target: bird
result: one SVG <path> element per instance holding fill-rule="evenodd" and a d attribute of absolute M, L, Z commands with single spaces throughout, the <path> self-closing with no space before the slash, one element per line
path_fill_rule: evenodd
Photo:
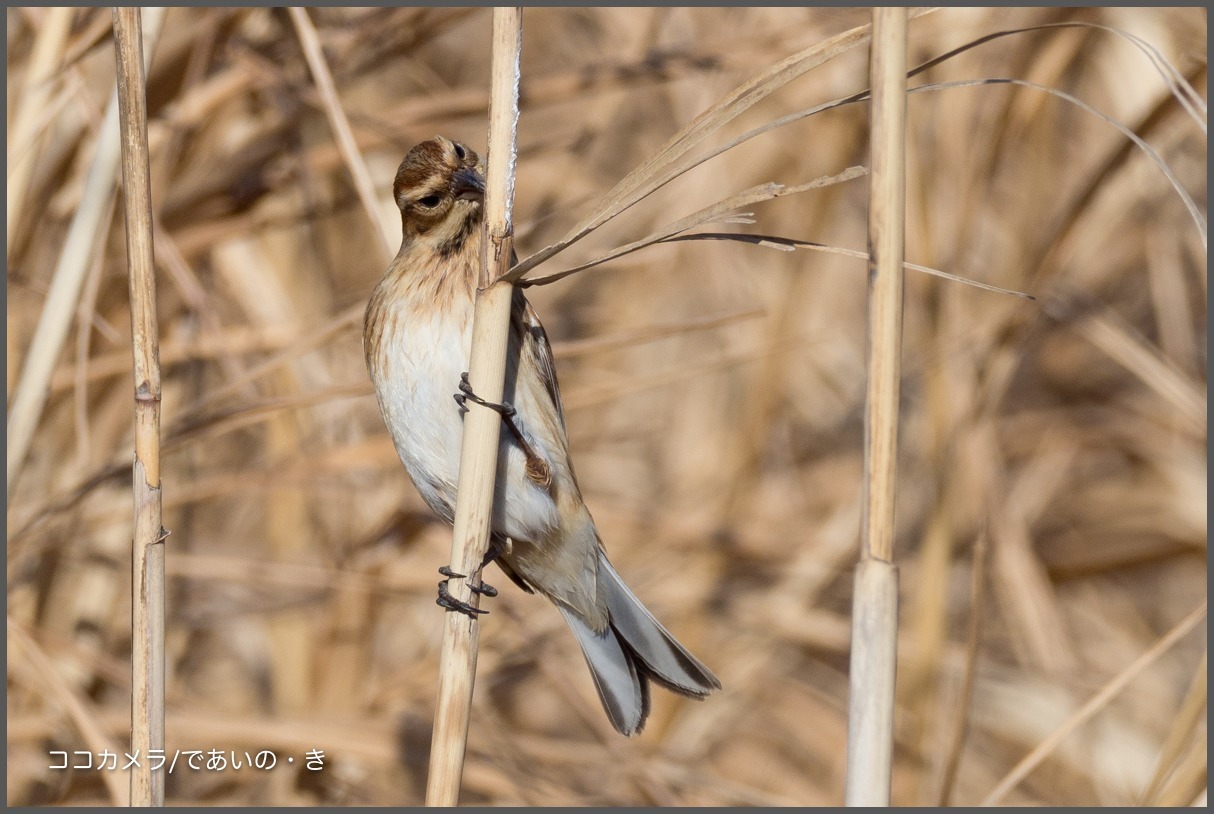
<path fill-rule="evenodd" d="M 454 520 L 463 419 L 469 400 L 499 410 L 507 432 L 501 432 L 487 565 L 492 560 L 519 588 L 548 598 L 562 614 L 580 646 L 608 720 L 624 736 L 639 734 L 650 711 L 650 682 L 681 695 L 700 700 L 722 687 L 716 676 L 665 629 L 624 582 L 608 558 L 575 476 L 550 342 L 537 314 L 518 286 L 513 290 L 503 402 L 495 405 L 478 398 L 467 383 L 474 305 L 480 274 L 485 183 L 480 155 L 464 144 L 439 136 L 412 147 L 399 165 L 392 191 L 402 219 L 402 245 L 373 291 L 365 313 L 363 336 L 364 356 L 382 416 L 405 469 L 427 506 L 450 525 Z M 484 611 L 452 598 L 440 582 L 438 604 L 475 617 Z M 448 567 L 438 569 L 447 577 L 464 577 Z M 480 590 L 491 596 L 497 592 L 486 584 Z"/>

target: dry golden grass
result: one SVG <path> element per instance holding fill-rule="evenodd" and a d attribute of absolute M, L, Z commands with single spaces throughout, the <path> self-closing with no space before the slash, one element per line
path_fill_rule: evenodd
<path fill-rule="evenodd" d="M 949 802 L 975 805 L 1023 774 L 1001 800 L 1021 804 L 1189 803 L 1205 796 L 1206 290 L 1204 237 L 1157 165 L 1108 123 L 1058 98 L 1024 86 L 992 85 L 916 93 L 909 98 L 908 261 L 1036 295 L 1036 303 L 907 273 L 895 556 L 902 593 L 892 802 L 902 804 Z M 169 804 L 419 804 L 423 798 L 443 618 L 432 597 L 451 539 L 409 485 L 379 417 L 361 357 L 358 318 L 386 257 L 285 10 L 171 9 L 150 67 L 148 101 L 164 398 L 162 483 L 167 544 L 167 745 L 172 750 L 277 751 L 276 770 L 175 771 L 166 779 Z M 659 245 L 529 292 L 556 345 L 572 444 L 585 494 L 618 569 L 661 619 L 722 678 L 726 690 L 699 704 L 658 692 L 646 733 L 628 741 L 609 730 L 575 644 L 552 607 L 505 585 L 483 627 L 462 802 L 500 804 L 840 804 L 843 795 L 850 595 L 858 545 L 864 378 L 865 263 L 843 256 L 712 241 Z M 103 803 L 117 792 L 104 771 L 52 771 L 50 750 L 123 750 L 129 737 L 132 390 L 126 264 L 121 216 L 107 218 L 8 509 L 8 803 Z M 528 9 L 524 15 L 516 227 L 520 256 L 556 241 L 619 180 L 715 100 L 784 57 L 868 20 L 867 9 Z M 488 9 L 310 10 L 382 220 L 395 224 L 389 179 L 407 148 L 439 132 L 483 148 L 488 94 Z M 38 141 L 14 144 L 14 121 L 48 9 L 8 9 L 9 150 L 36 150 L 19 217 L 8 236 L 8 405 L 83 188 L 114 77 L 110 9 L 77 10 L 33 119 Z M 1065 91 L 1121 122 L 1152 145 L 1205 213 L 1206 137 L 1141 52 L 1116 34 L 1085 26 L 1000 37 L 931 69 L 909 85 L 981 78 L 1023 79 Z M 769 181 L 798 185 L 866 162 L 866 106 L 855 103 L 768 132 L 682 176 L 535 273 L 585 261 L 732 194 Z M 996 31 L 1068 20 L 1114 26 L 1151 42 L 1205 97 L 1205 11 L 1194 9 L 944 10 L 910 21 L 912 64 Z M 866 183 L 859 180 L 752 206 L 756 223 L 710 227 L 864 248 Z M 781 116 L 864 89 L 867 49 L 859 46 L 776 91 L 701 146 L 702 151 Z M 324 771 L 303 767 L 308 749 L 324 750 Z M 1036 749 L 1041 761 L 1011 774 Z"/>

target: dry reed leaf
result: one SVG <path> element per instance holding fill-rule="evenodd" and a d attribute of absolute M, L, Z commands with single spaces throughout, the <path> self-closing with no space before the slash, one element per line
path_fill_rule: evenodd
<path fill-rule="evenodd" d="M 95 711 L 89 703 L 63 681 L 55 667 L 32 639 L 10 616 L 7 621 L 7 631 L 9 642 L 19 644 L 17 663 L 19 673 L 23 668 L 32 674 L 29 678 L 38 691 L 52 698 L 62 707 L 78 730 L 89 751 L 95 756 L 104 753 L 119 754 L 119 746 L 107 737 Z M 129 791 L 123 778 L 115 772 L 107 771 L 101 777 L 109 791 L 111 805 L 128 805 Z M 91 756 L 87 764 L 93 765 Z"/>
<path fill-rule="evenodd" d="M 1061 99 L 1091 114 L 1113 126 L 1151 159 L 1167 180 L 1188 211 L 1199 233 L 1204 248 L 1207 241 L 1207 223 L 1197 204 L 1176 176 L 1171 167 L 1154 148 L 1126 125 L 1071 94 L 1036 83 L 1018 79 L 989 78 L 977 80 L 936 83 L 909 89 L 907 93 L 912 93 L 968 87 L 995 85 L 1011 85 L 1038 90 Z"/>
<path fill-rule="evenodd" d="M 1143 805 L 1160 805 L 1163 788 L 1169 777 L 1169 773 L 1178 771 L 1181 767 L 1187 745 L 1190 755 L 1203 751 L 1196 748 L 1195 735 L 1201 722 L 1205 720 L 1208 703 L 1207 694 L 1207 656 L 1203 655 L 1177 716 L 1161 750 L 1154 774 L 1141 799 Z M 1204 753 L 1201 760 L 1204 764 Z"/>
<path fill-rule="evenodd" d="M 739 87 L 705 111 L 664 144 L 657 152 L 618 183 L 585 218 L 559 241 L 520 261 L 510 272 L 510 281 L 519 280 L 531 269 L 555 255 L 651 193 L 679 174 L 675 169 L 679 158 L 725 124 L 782 86 L 866 40 L 869 35 L 869 26 L 860 26 L 786 58 Z"/>
<path fill-rule="evenodd" d="M 1201 622 L 1206 616 L 1206 605 L 1204 602 L 1169 631 L 1154 645 L 1105 685 L 1046 739 L 1020 761 L 995 787 L 984 799 L 984 804 L 992 805 L 1003 799 L 1010 790 L 1045 759 L 1068 735 L 1107 705 L 1118 692 Z"/>
<path fill-rule="evenodd" d="M 519 282 L 528 286 L 550 283 L 582 270 L 593 267 L 654 244 L 669 241 L 693 228 L 712 222 L 721 222 L 733 211 L 754 203 L 795 194 L 851 180 L 866 174 L 862 168 L 852 167 L 836 175 L 820 178 L 807 183 L 790 187 L 772 182 L 743 191 L 672 223 L 641 239 L 617 248 L 594 259 L 565 270 L 527 279 Z"/>

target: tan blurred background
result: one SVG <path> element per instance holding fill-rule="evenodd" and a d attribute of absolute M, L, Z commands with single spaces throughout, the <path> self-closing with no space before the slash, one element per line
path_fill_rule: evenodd
<path fill-rule="evenodd" d="M 1206 783 L 1204 619 L 1172 646 L 1156 645 L 1206 599 L 1206 283 L 1204 238 L 1159 167 L 1106 121 L 1039 90 L 992 85 L 917 93 L 909 99 L 908 261 L 1036 295 L 1034 303 L 911 272 L 907 280 L 897 546 L 902 602 L 893 802 L 972 804 L 1144 653 L 1149 663 L 1003 799 L 1016 804 L 1201 803 Z M 176 771 L 167 778 L 169 804 L 419 804 L 423 799 L 442 612 L 432 601 L 451 538 L 410 486 L 382 425 L 360 354 L 360 312 L 387 259 L 356 195 L 286 11 L 190 8 L 168 12 L 148 84 L 164 394 L 164 489 L 168 582 L 168 749 L 277 753 L 276 770 Z M 858 548 L 864 382 L 865 263 L 836 254 L 700 241 L 655 247 L 528 293 L 553 338 L 581 486 L 618 570 L 661 620 L 718 674 L 726 689 L 700 704 L 657 691 L 647 731 L 630 741 L 610 731 L 575 643 L 554 608 L 490 574 L 503 590 L 484 619 L 463 802 L 507 805 L 813 805 L 842 803 L 851 575 Z M 122 209 L 106 225 L 8 511 L 8 803 L 108 803 L 100 771 L 51 771 L 50 750 L 122 749 L 128 741 L 132 397 Z M 534 9 L 525 11 L 516 221 L 522 256 L 560 237 L 618 180 L 716 99 L 785 56 L 868 20 L 866 9 Z M 488 9 L 310 9 L 386 220 L 396 222 L 389 183 L 409 146 L 440 133 L 484 150 L 490 14 Z M 9 403 L 83 185 L 114 76 L 109 9 L 76 10 L 40 115 L 33 171 L 8 242 L 7 375 Z M 985 78 L 1027 79 L 1078 97 L 1146 139 L 1205 213 L 1206 138 L 1140 50 L 1110 31 L 1066 27 L 999 38 L 934 68 L 910 84 Z M 763 135 L 701 166 L 542 268 L 556 272 L 759 182 L 803 183 L 866 162 L 866 106 L 850 104 Z M 1070 20 L 1116 27 L 1146 40 L 1206 97 L 1205 9 L 943 10 L 911 22 L 909 55 L 915 64 L 995 31 Z M 866 180 L 752 206 L 756 224 L 719 227 L 864 250 Z M 712 145 L 786 114 L 864 89 L 868 48 L 858 47 L 788 85 L 730 124 Z M 9 128 L 47 8 L 7 10 Z M 309 749 L 324 750 L 324 771 L 303 768 Z"/>

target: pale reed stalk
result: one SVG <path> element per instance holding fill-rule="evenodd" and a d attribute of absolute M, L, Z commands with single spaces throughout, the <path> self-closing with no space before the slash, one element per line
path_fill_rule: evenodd
<path fill-rule="evenodd" d="M 83 285 L 114 190 L 114 179 L 119 160 L 117 99 L 112 96 L 98 138 L 95 155 L 88 174 L 78 207 L 63 243 L 42 311 L 28 350 L 22 363 L 20 376 L 8 411 L 6 468 L 7 474 L 7 502 L 12 500 L 14 487 L 32 443 L 33 435 L 46 403 L 51 376 L 74 318 Z M 149 60 L 164 17 L 164 8 L 148 8 L 145 24 L 145 62 Z"/>
<path fill-rule="evenodd" d="M 134 368 L 135 458 L 133 467 L 134 525 L 132 560 L 132 753 L 140 758 L 131 771 L 131 806 L 162 806 L 164 802 L 164 768 L 153 771 L 150 758 L 152 751 L 164 751 L 164 701 L 165 679 L 164 622 L 164 538 L 160 476 L 160 423 L 161 391 L 154 268 L 146 100 L 140 9 L 127 7 L 114 9 L 114 30 L 121 137 L 121 149 Z"/>
<path fill-rule="evenodd" d="M 494 8 L 492 62 L 485 210 L 485 234 L 481 286 L 475 305 L 469 378 L 473 391 L 490 402 L 502 402 L 507 345 L 513 286 L 505 281 L 494 283 L 511 265 L 513 232 L 512 223 L 521 39 L 521 8 Z M 479 623 L 463 613 L 446 613 L 426 801 L 427 805 L 457 805 L 468 733 L 477 654 Z M 498 412 L 474 404 L 465 416 L 450 566 L 460 573 L 473 575 L 488 547 L 501 421 Z M 477 604 L 466 580 L 452 580 L 451 589 L 457 600 Z"/>
<path fill-rule="evenodd" d="M 903 289 L 907 13 L 905 9 L 875 8 L 870 69 L 873 90 L 870 120 L 870 169 L 868 377 L 865 430 L 865 459 L 861 557 L 855 578 L 850 674 L 847 770 L 845 800 L 849 806 L 889 806 L 890 793 L 898 606 L 898 573 L 892 562 Z"/>

